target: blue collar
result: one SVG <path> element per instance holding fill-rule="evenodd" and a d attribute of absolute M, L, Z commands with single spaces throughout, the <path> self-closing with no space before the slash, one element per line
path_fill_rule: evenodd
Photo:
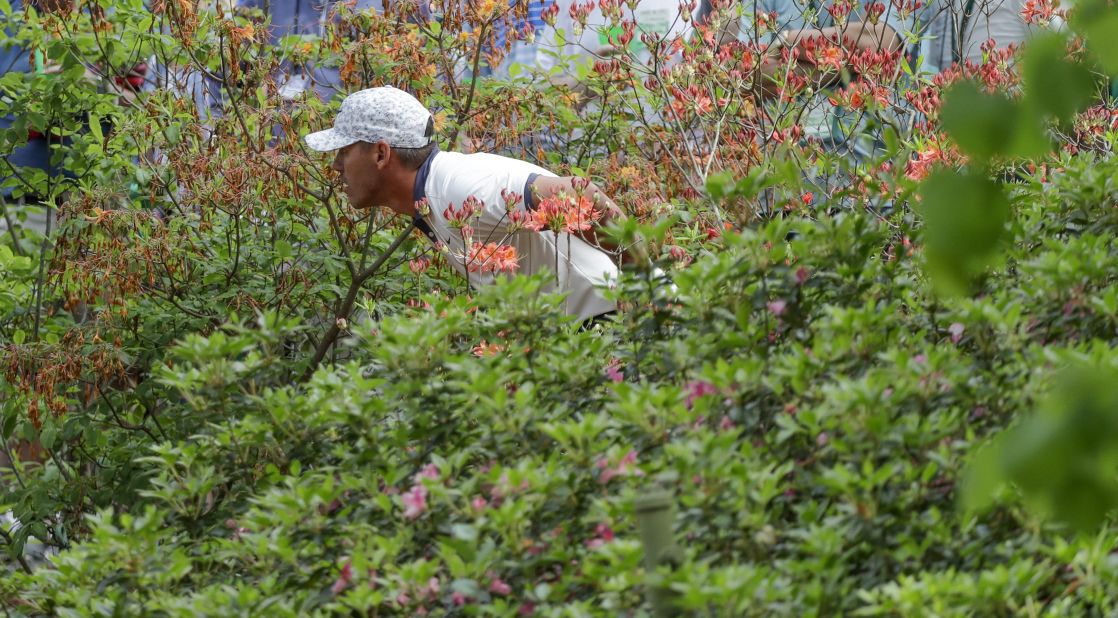
<path fill-rule="evenodd" d="M 418 202 L 426 197 L 426 191 L 425 187 L 430 171 L 431 164 L 436 156 L 439 152 L 437 145 L 417 171 L 415 182 L 413 189 L 413 201 Z"/>
<path fill-rule="evenodd" d="M 431 153 L 418 170 L 413 189 L 413 202 L 417 203 L 426 198 L 426 183 L 430 172 L 430 168 L 432 163 L 439 151 L 436 145 Z M 434 242 L 437 242 L 437 238 L 428 222 L 417 212 L 414 218 L 415 226 Z"/>

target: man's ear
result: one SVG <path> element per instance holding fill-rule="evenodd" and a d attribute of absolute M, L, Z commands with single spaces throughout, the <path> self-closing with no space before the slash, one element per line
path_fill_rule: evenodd
<path fill-rule="evenodd" d="M 386 169 L 392 158 L 392 149 L 386 142 L 380 141 L 373 145 L 373 162 L 378 169 Z"/>

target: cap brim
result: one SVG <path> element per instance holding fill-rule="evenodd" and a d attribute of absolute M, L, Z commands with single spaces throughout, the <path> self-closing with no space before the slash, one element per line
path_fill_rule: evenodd
<path fill-rule="evenodd" d="M 331 151 L 343 148 L 360 140 L 346 136 L 342 134 L 335 129 L 329 129 L 309 134 L 304 138 L 307 145 L 312 149 L 316 151 L 323 152 Z"/>

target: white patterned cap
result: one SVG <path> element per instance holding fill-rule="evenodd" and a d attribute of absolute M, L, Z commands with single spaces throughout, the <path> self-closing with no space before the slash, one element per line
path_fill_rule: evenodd
<path fill-rule="evenodd" d="M 421 148 L 431 143 L 434 135 L 433 119 L 430 112 L 412 95 L 391 86 L 365 89 L 345 97 L 332 128 L 307 135 L 304 140 L 311 149 L 322 152 L 335 150 L 360 141 L 375 143 L 383 141 L 393 147 L 404 148 Z"/>

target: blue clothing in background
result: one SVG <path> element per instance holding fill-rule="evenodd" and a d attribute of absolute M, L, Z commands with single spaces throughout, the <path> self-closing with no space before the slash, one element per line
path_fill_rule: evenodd
<path fill-rule="evenodd" d="M 343 0 L 239 0 L 238 5 L 244 8 L 261 10 L 269 21 L 268 42 L 275 45 L 284 37 L 295 35 L 319 37 L 325 35 L 326 21 L 331 18 L 335 6 Z M 339 68 L 312 66 L 298 66 L 286 61 L 276 78 L 282 94 L 289 98 L 293 98 L 312 86 L 319 99 L 327 101 L 343 89 Z M 381 0 L 357 0 L 354 6 L 355 10 L 378 9 L 382 6 Z"/>
<path fill-rule="evenodd" d="M 4 23 L 4 36 L 0 44 L 0 69 L 6 74 L 15 72 L 29 74 L 33 73 L 34 69 L 29 51 L 19 46 L 17 41 L 13 38 L 14 30 L 10 25 L 13 17 L 23 12 L 22 0 L 11 0 L 11 14 L 0 13 L 0 18 Z M 4 154 L 7 161 L 16 168 L 33 168 L 50 172 L 50 147 L 47 139 L 41 137 L 28 140 L 27 144 Z M 0 116 L 0 130 L 7 130 L 17 120 L 10 114 Z M 0 183 L 5 184 L 10 177 L 7 165 L 0 167 Z M 11 196 L 13 187 L 0 186 L 0 196 L 7 197 Z M 11 97 L 15 93 L 3 92 L 0 96 Z"/>
<path fill-rule="evenodd" d="M 515 41 L 500 65 L 496 67 L 486 67 L 478 72 L 483 76 L 507 76 L 509 67 L 513 64 L 520 64 L 529 67 L 540 66 L 543 59 L 540 49 L 539 39 L 543 34 L 547 25 L 542 16 L 543 10 L 550 4 L 552 0 L 528 0 L 528 13 L 526 19 L 517 19 L 513 21 L 512 26 L 516 31 L 522 31 L 530 26 L 534 33 L 533 41 L 521 40 Z M 500 48 L 505 45 L 508 37 L 508 29 L 503 21 L 496 23 L 495 34 L 495 47 Z M 516 0 L 509 0 L 510 9 L 514 5 Z"/>

